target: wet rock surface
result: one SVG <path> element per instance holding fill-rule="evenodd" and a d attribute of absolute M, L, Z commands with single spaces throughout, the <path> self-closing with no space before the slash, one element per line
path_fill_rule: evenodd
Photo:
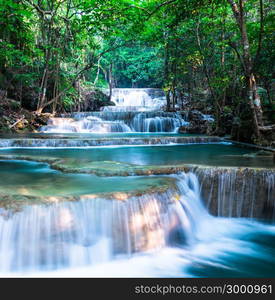
<path fill-rule="evenodd" d="M 181 126 L 179 129 L 179 133 L 201 134 L 210 134 L 212 131 L 212 127 L 214 120 L 213 116 L 209 115 L 205 115 L 200 112 L 196 110 L 190 110 L 187 115 L 187 119 L 189 122 L 189 124 L 185 126 Z"/>

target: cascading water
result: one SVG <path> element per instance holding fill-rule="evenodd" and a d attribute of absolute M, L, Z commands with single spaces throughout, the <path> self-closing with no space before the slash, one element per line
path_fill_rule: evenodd
<path fill-rule="evenodd" d="M 262 169 L 246 169 L 230 168 L 224 169 L 220 167 L 216 168 L 198 168 L 197 170 L 193 170 L 198 176 L 201 183 L 202 194 L 209 210 L 212 214 L 223 217 L 242 217 L 262 219 L 269 219 L 275 222 L 275 177 L 274 170 Z"/>
<path fill-rule="evenodd" d="M 116 105 L 104 107 L 103 111 L 99 112 L 77 113 L 68 115 L 64 115 L 60 118 L 50 118 L 48 125 L 41 128 L 41 132 L 58 133 L 68 133 L 72 132 L 83 133 L 97 133 L 120 132 L 177 132 L 178 127 L 189 124 L 184 119 L 180 113 L 172 113 L 160 111 L 165 105 L 164 91 L 158 89 L 114 89 L 112 93 L 112 101 Z"/>
<path fill-rule="evenodd" d="M 131 198 L 126 201 L 83 198 L 79 201 L 55 203 L 48 205 L 29 205 L 21 211 L 12 212 L 1 209 L 0 214 L 0 272 L 28 272 L 78 267 L 92 265 L 112 260 L 121 255 L 128 257 L 136 253 L 150 251 L 165 247 L 178 245 L 185 246 L 194 244 L 195 231 L 199 228 L 199 221 L 209 216 L 200 201 L 198 180 L 193 173 L 178 175 L 178 193 L 172 190 L 162 193 L 145 195 Z"/>
<path fill-rule="evenodd" d="M 178 190 L 133 197 L 124 201 L 96 198 L 84 198 L 80 201 L 55 203 L 48 205 L 29 205 L 20 211 L 12 212 L 0 209 L 0 274 L 8 275 L 28 274 L 32 276 L 99 276 L 113 277 L 117 276 L 176 277 L 221 277 L 274 276 L 274 264 L 271 256 L 275 249 L 275 227 L 246 219 L 237 219 L 214 217 L 208 214 L 200 198 L 200 186 L 197 176 L 192 173 L 178 175 L 174 175 L 178 180 Z"/>
<path fill-rule="evenodd" d="M 163 91 L 158 89 L 137 89 L 127 88 L 121 89 L 115 88 L 117 89 L 113 89 L 111 101 L 115 103 L 116 106 L 111 108 L 112 111 L 117 109 L 120 111 L 121 108 L 128 110 L 136 111 L 159 110 L 165 105 L 165 95 Z M 104 108 L 109 111 L 109 106 L 108 108 Z"/>
<path fill-rule="evenodd" d="M 188 124 L 180 117 L 181 116 L 177 113 L 159 113 L 158 115 L 154 114 L 146 113 L 138 113 L 133 119 L 132 124 L 131 122 L 131 127 L 134 131 L 139 132 L 175 132 L 180 126 Z"/>

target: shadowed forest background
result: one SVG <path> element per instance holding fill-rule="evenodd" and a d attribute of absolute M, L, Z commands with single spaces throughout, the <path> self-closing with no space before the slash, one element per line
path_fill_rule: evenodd
<path fill-rule="evenodd" d="M 167 103 L 165 111 L 187 111 L 196 110 L 215 116 L 215 121 L 207 133 L 215 135 L 230 135 L 236 140 L 261 144 L 267 146 L 273 145 L 275 128 L 274 75 L 273 61 L 274 57 L 274 25 L 272 21 L 274 4 L 268 0 L 233 1 L 229 0 L 169 0 L 23 0 L 0 0 L 0 132 L 18 132 L 35 131 L 40 126 L 46 123 L 50 115 L 65 112 L 98 110 L 105 105 L 109 106 L 113 88 L 161 88 L 165 91 Z M 109 91 L 106 97 L 105 89 Z"/>

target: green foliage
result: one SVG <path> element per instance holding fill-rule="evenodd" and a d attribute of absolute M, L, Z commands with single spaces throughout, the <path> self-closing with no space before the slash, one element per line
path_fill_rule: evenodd
<path fill-rule="evenodd" d="M 163 60 L 161 56 L 161 52 L 159 49 L 146 46 L 146 45 L 136 42 L 126 47 L 120 48 L 115 51 L 108 57 L 104 61 L 105 65 L 113 64 L 113 75 L 115 79 L 116 85 L 120 87 L 161 87 L 163 82 Z"/>
<path fill-rule="evenodd" d="M 74 0 L 70 1 L 50 0 L 0 0 L 0 88 L 8 90 L 9 96 L 18 99 L 23 95 L 17 91 L 29 90 L 34 103 L 30 105 L 32 109 L 36 109 L 40 100 L 46 102 L 40 107 L 49 109 L 56 104 L 58 110 L 74 106 L 79 99 L 77 87 L 79 82 L 87 88 L 107 88 L 108 84 L 118 87 L 163 87 L 167 94 L 171 93 L 178 102 L 182 96 L 195 100 L 201 100 L 213 110 L 237 113 L 241 105 L 239 99 L 243 98 L 245 79 L 241 60 L 242 52 L 240 32 L 227 0 L 177 0 L 173 1 L 155 0 L 146 1 L 138 0 Z M 263 1 L 263 31 L 261 36 L 260 0 L 245 1 L 246 22 L 251 54 L 253 58 L 257 57 L 254 67 L 260 95 L 266 105 L 271 104 L 274 51 L 273 42 L 274 26 L 272 12 L 272 0 Z M 45 87 L 46 93 L 44 100 L 41 95 Z M 47 108 L 47 102 L 51 103 Z"/>

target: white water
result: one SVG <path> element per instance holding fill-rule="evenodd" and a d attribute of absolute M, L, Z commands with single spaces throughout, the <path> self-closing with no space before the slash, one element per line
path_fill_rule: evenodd
<path fill-rule="evenodd" d="M 86 199 L 74 202 L 54 203 L 50 205 L 29 205 L 21 211 L 12 213 L 1 208 L 0 215 L 0 273 L 21 272 L 30 272 L 48 270 L 69 269 L 96 265 L 109 262 L 120 257 L 130 257 L 136 253 L 155 251 L 164 247 L 180 245 L 187 247 L 195 243 L 196 232 L 200 230 L 200 221 L 209 217 L 200 200 L 198 180 L 193 173 L 178 175 L 178 189 L 180 196 L 175 195 L 173 191 L 160 194 L 145 195 L 124 201 L 99 199 Z"/>
<path fill-rule="evenodd" d="M 111 110 L 125 111 L 129 110 L 134 111 L 146 111 L 159 110 L 163 107 L 165 107 L 165 94 L 159 90 L 154 90 L 158 92 L 158 95 L 154 95 L 155 94 L 153 89 L 130 89 L 126 88 L 122 89 L 117 88 L 113 89 L 111 101 L 114 102 L 116 106 L 111 108 Z M 109 110 L 109 108 L 105 108 L 105 110 Z M 151 91 L 153 91 L 153 95 L 152 95 Z"/>
<path fill-rule="evenodd" d="M 260 262 L 260 269 L 267 265 L 272 259 L 272 252 L 251 240 L 247 237 L 261 235 L 275 237 L 275 226 L 265 225 L 246 219 L 234 219 L 209 216 L 200 199 L 200 187 L 197 177 L 192 173 L 177 175 L 180 198 L 171 193 L 139 197 L 130 199 L 124 202 L 116 200 L 92 199 L 76 202 L 56 203 L 49 206 L 41 206 L 35 205 L 27 207 L 22 211 L 10 215 L 1 211 L 0 218 L 0 276 L 13 276 L 88 277 L 183 277 L 194 277 L 200 270 L 210 270 L 206 275 L 211 277 L 211 270 L 217 268 L 229 272 L 234 271 L 245 276 L 251 275 L 251 270 L 246 270 L 248 260 L 257 272 L 257 263 Z M 233 258 L 237 259 L 245 255 L 244 268 L 241 264 L 229 263 Z"/>
<path fill-rule="evenodd" d="M 203 120 L 210 122 L 214 122 L 214 119 L 212 115 L 204 114 L 202 114 Z"/>
<path fill-rule="evenodd" d="M 163 91 L 156 89 L 142 89 L 113 89 L 112 99 L 111 99 L 115 106 L 104 107 L 103 112 L 74 113 L 70 117 L 64 116 L 60 118 L 51 118 L 48 123 L 48 125 L 41 128 L 41 132 L 54 133 L 70 133 L 74 132 L 79 133 L 99 133 L 122 132 L 126 133 L 137 132 L 177 132 L 179 127 L 188 124 L 179 113 L 166 113 L 160 110 L 165 106 L 165 99 Z"/>
<path fill-rule="evenodd" d="M 258 277 L 256 273 L 251 273 L 243 268 L 241 265 L 231 265 L 230 260 L 234 257 L 245 255 L 246 259 L 253 265 L 257 265 L 259 259 L 264 264 L 268 264 L 272 258 L 272 254 L 261 253 L 262 249 L 245 238 L 246 235 L 261 234 L 268 234 L 274 238 L 275 234 L 275 227 L 245 220 L 219 218 L 201 219 L 201 231 L 196 234 L 197 242 L 191 247 L 171 247 L 167 246 L 157 251 L 152 251 L 144 253 L 138 253 L 128 258 L 122 257 L 103 263 L 87 267 L 66 269 L 49 272 L 40 272 L 33 273 L 29 276 L 38 277 L 48 276 L 51 277 L 181 277 L 198 277 L 191 268 L 204 268 L 205 274 L 203 277 L 211 277 L 211 271 L 207 272 L 213 268 L 221 269 L 225 272 L 234 272 L 239 276 L 245 277 L 250 276 Z"/>

